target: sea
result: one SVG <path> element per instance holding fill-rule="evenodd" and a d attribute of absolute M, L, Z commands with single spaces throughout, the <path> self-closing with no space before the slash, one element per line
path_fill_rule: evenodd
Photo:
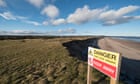
<path fill-rule="evenodd" d="M 125 40 L 128 40 L 136 42 L 140 42 L 140 37 L 132 37 L 120 36 L 117 36 L 113 37 L 113 38 Z"/>

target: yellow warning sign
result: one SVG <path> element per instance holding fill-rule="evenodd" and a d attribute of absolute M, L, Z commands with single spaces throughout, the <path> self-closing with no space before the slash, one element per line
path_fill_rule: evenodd
<path fill-rule="evenodd" d="M 88 52 L 88 54 L 91 56 L 95 56 L 92 58 L 94 58 L 101 61 L 111 65 L 114 66 L 118 67 L 116 66 L 118 66 L 119 58 L 119 53 L 112 52 L 99 49 L 93 48 L 95 49 L 91 48 Z"/>

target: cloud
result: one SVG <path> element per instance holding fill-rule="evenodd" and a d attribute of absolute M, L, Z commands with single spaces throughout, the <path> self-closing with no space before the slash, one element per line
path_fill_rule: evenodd
<path fill-rule="evenodd" d="M 13 34 L 40 34 L 40 32 L 37 32 L 29 30 L 14 30 L 10 32 Z"/>
<path fill-rule="evenodd" d="M 5 7 L 6 5 L 5 1 L 4 0 L 0 0 L 0 7 Z"/>
<path fill-rule="evenodd" d="M 0 13 L 0 16 L 7 20 L 16 20 L 16 15 L 15 17 L 12 13 L 8 12 L 3 12 L 5 13 Z"/>
<path fill-rule="evenodd" d="M 86 5 L 82 8 L 80 8 L 76 9 L 76 11 L 68 16 L 67 21 L 69 23 L 80 24 L 85 23 L 92 20 L 96 20 L 99 14 L 105 10 L 106 8 L 106 7 L 102 9 L 91 9 L 93 10 L 89 9 L 90 8 Z"/>
<path fill-rule="evenodd" d="M 58 33 L 75 33 L 76 31 L 76 30 L 72 28 L 69 28 L 65 29 L 60 29 L 59 28 Z"/>
<path fill-rule="evenodd" d="M 47 34 L 52 35 L 65 34 L 77 33 L 76 32 L 76 30 L 72 28 L 69 28 L 65 29 L 61 29 L 54 31 L 50 31 L 46 32 Z"/>
<path fill-rule="evenodd" d="M 24 21 L 25 23 L 32 24 L 36 26 L 42 25 L 38 22 L 34 21 L 28 21 L 30 20 L 26 21 L 28 20 Z"/>
<path fill-rule="evenodd" d="M 24 20 L 28 19 L 28 17 L 20 16 L 15 16 L 17 19 Z"/>
<path fill-rule="evenodd" d="M 47 21 L 43 21 L 43 23 L 41 24 L 45 25 L 49 25 L 49 22 Z"/>
<path fill-rule="evenodd" d="M 133 6 L 131 5 L 126 7 L 120 8 L 120 9 L 116 11 L 116 15 L 120 16 L 124 15 L 128 13 L 130 13 L 134 11 L 135 11 L 140 8 L 139 6 Z"/>
<path fill-rule="evenodd" d="M 0 13 L 0 16 L 7 20 L 18 20 L 29 24 L 33 24 L 33 25 L 37 26 L 41 25 L 39 22 L 27 20 L 29 19 L 26 17 L 14 15 L 10 12 L 3 12 L 5 13 Z"/>
<path fill-rule="evenodd" d="M 65 19 L 61 18 L 59 19 L 53 19 L 47 20 L 42 22 L 43 25 L 51 25 L 56 26 L 61 24 L 65 24 L 66 23 Z"/>
<path fill-rule="evenodd" d="M 9 11 L 7 12 L 0 13 L 0 16 L 7 20 L 24 20 L 28 18 L 26 17 L 14 15 L 10 12 Z"/>
<path fill-rule="evenodd" d="M 99 19 L 103 25 L 113 25 L 125 23 L 129 22 L 133 20 L 138 20 L 139 18 L 139 16 L 128 16 L 127 14 L 131 13 L 139 9 L 140 7 L 138 6 L 133 6 L 129 5 L 131 6 L 124 7 L 117 10 L 109 10 L 101 13 L 99 17 Z"/>
<path fill-rule="evenodd" d="M 28 0 L 29 3 L 39 8 L 44 4 L 44 0 Z"/>
<path fill-rule="evenodd" d="M 134 16 L 132 17 L 136 20 L 140 20 L 140 16 Z"/>
<path fill-rule="evenodd" d="M 105 20 L 101 23 L 106 26 L 107 26 L 121 24 L 125 23 L 135 20 L 140 20 L 140 16 L 122 16 L 121 18 L 117 18 L 110 20 Z"/>
<path fill-rule="evenodd" d="M 121 8 L 117 10 L 110 10 L 109 7 L 100 8 L 96 9 L 88 9 L 90 8 L 86 5 L 82 8 L 77 8 L 74 13 L 70 14 L 66 19 L 67 23 L 80 24 L 86 23 L 90 21 L 95 21 L 101 23 L 103 25 L 107 26 L 121 24 L 129 22 L 135 20 L 140 20 L 140 16 L 130 16 L 127 14 L 132 13 L 137 10 L 140 9 L 140 6 L 135 6 L 131 5 L 124 7 Z"/>
<path fill-rule="evenodd" d="M 54 25 L 58 25 L 66 23 L 65 19 L 60 18 L 60 19 L 53 20 L 51 24 Z"/>
<path fill-rule="evenodd" d="M 54 18 L 58 16 L 59 14 L 59 10 L 56 6 L 52 5 L 49 5 L 43 9 L 41 13 L 42 14 L 47 16 L 51 18 Z"/>
<path fill-rule="evenodd" d="M 76 31 L 77 30 L 70 28 L 66 28 L 68 29 L 61 29 L 54 31 L 41 32 L 37 31 L 29 30 L 19 30 L 5 31 L 0 31 L 0 35 L 55 35 L 66 34 L 75 33 Z"/>
<path fill-rule="evenodd" d="M 30 30 L 13 30 L 11 31 L 0 31 L 0 35 L 26 35 L 39 34 L 43 34 L 41 32 L 37 32 Z"/>

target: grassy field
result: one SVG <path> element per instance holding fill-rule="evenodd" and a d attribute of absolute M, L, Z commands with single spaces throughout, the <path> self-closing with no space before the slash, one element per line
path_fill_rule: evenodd
<path fill-rule="evenodd" d="M 79 37 L 81 38 L 75 37 L 77 38 L 63 38 L 43 39 L 31 39 L 11 40 L 0 40 L 0 84 L 86 84 L 87 78 L 87 62 L 81 60 L 76 57 L 72 56 L 71 55 L 67 47 L 62 44 L 67 43 L 74 40 L 84 40 L 88 38 L 86 37 Z M 92 75 L 94 79 L 92 80 L 98 84 L 98 79 L 104 78 L 104 75 L 100 73 L 95 70 L 93 70 L 94 74 Z M 109 78 L 107 77 L 103 80 L 107 80 L 102 84 L 108 84 L 109 82 Z M 77 53 L 77 55 L 80 55 L 81 52 L 76 51 L 73 53 Z"/>

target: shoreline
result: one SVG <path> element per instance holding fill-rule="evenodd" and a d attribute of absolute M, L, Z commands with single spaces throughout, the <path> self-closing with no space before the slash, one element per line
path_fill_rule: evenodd
<path fill-rule="evenodd" d="M 110 51 L 117 52 L 121 53 L 122 58 L 121 73 L 126 74 L 130 77 L 135 78 L 140 80 L 140 72 L 139 74 L 140 68 L 139 69 L 140 65 L 140 58 L 139 54 L 140 56 L 140 50 L 139 52 L 140 48 L 140 43 L 138 42 L 134 42 L 126 40 L 115 39 L 106 37 L 107 38 L 103 38 L 98 41 L 98 44 L 101 49 L 108 50 Z"/>

